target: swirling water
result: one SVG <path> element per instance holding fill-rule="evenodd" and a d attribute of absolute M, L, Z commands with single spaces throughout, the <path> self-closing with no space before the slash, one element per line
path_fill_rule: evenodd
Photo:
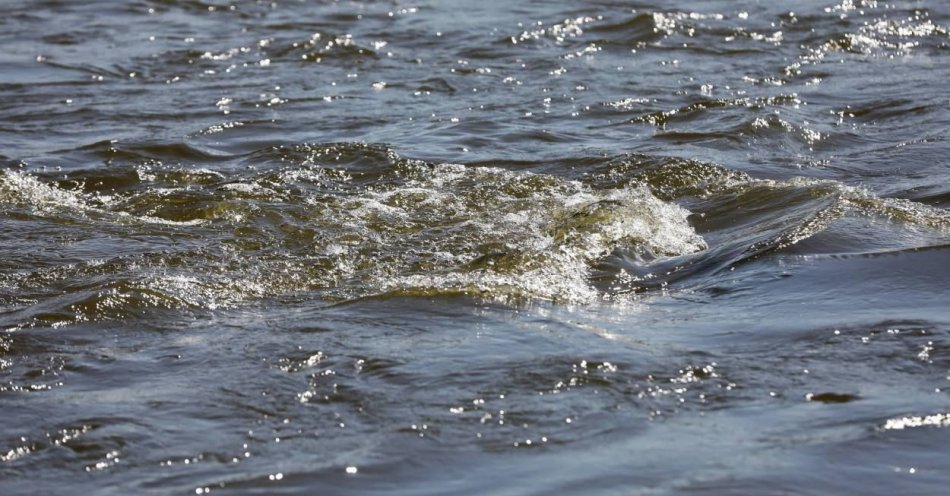
<path fill-rule="evenodd" d="M 449 494 L 942 494 L 950 481 L 950 283 L 950 5 L 942 1 L 742 2 L 255 1 L 155 0 L 66 2 L 9 0 L 0 4 L 0 406 L 0 493 Z"/>

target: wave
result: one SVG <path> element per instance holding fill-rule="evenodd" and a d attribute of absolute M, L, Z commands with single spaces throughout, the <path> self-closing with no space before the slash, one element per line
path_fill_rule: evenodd
<path fill-rule="evenodd" d="M 456 164 L 433 163 L 403 158 L 384 146 L 340 143 L 266 147 L 249 153 L 209 158 L 202 153 L 187 153 L 205 167 L 172 165 L 144 158 L 157 152 L 155 146 L 132 147 L 127 164 L 73 171 L 68 178 L 10 169 L 0 174 L 0 201 L 7 206 L 4 217 L 23 219 L 57 230 L 70 242 L 58 248 L 52 240 L 0 278 L 7 312 L 2 321 L 18 325 L 33 321 L 117 318 L 149 308 L 216 309 L 262 298 L 306 295 L 327 302 L 388 295 L 462 295 L 510 303 L 535 299 L 572 303 L 628 300 L 645 291 L 698 284 L 728 268 L 810 239 L 846 218 L 884 219 L 913 234 L 895 241 L 895 248 L 947 243 L 950 217 L 946 210 L 905 199 L 884 198 L 837 181 L 796 178 L 782 181 L 758 179 L 719 165 L 678 158 L 643 155 L 563 158 L 547 173 L 548 162 Z M 47 301 L 41 316 L 37 307 L 15 301 Z M 60 261 L 41 254 L 52 251 L 60 252 Z"/>

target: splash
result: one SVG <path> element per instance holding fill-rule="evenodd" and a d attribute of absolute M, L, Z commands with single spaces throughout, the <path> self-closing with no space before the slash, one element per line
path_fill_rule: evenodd
<path fill-rule="evenodd" d="M 383 291 L 405 293 L 454 291 L 479 295 L 520 296 L 572 302 L 588 302 L 604 296 L 589 283 L 592 265 L 615 250 L 624 250 L 656 257 L 675 256 L 705 249 L 705 243 L 688 224 L 689 211 L 656 198 L 646 187 L 596 190 L 581 183 L 538 174 L 510 172 L 502 169 L 443 164 L 433 167 L 416 164 L 410 182 L 381 192 L 371 192 L 346 202 L 351 216 L 347 224 L 372 242 L 348 251 L 360 259 L 389 258 L 391 265 L 373 268 L 369 282 Z"/>

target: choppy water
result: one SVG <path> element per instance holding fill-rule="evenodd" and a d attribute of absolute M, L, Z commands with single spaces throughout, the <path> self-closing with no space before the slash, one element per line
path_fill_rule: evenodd
<path fill-rule="evenodd" d="M 950 5 L 943 1 L 745 2 L 249 1 L 154 0 L 77 2 L 8 0 L 0 5 L 0 493 L 193 494 L 943 494 L 950 481 L 950 99 Z"/>

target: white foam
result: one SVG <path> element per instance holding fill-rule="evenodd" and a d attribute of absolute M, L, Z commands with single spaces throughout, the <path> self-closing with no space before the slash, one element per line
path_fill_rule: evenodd
<path fill-rule="evenodd" d="M 689 211 L 658 199 L 645 188 L 595 190 L 579 182 L 543 175 L 486 167 L 467 167 L 455 164 L 443 164 L 432 167 L 420 165 L 411 168 L 406 182 L 345 199 L 342 226 L 371 242 L 347 246 L 352 256 L 368 262 L 379 261 L 379 265 L 363 274 L 366 287 L 370 292 L 463 292 L 502 298 L 513 296 L 575 302 L 593 301 L 604 296 L 589 283 L 591 265 L 616 249 L 646 250 L 659 256 L 676 256 L 704 249 L 706 245 L 688 224 Z"/>

